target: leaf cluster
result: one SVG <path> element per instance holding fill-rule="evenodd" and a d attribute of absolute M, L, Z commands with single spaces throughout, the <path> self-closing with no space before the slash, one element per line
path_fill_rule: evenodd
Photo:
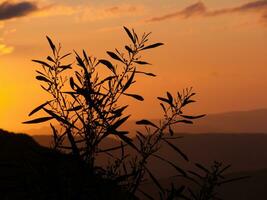
<path fill-rule="evenodd" d="M 24 122 L 28 124 L 50 122 L 51 129 L 53 134 L 53 147 L 57 150 L 69 154 L 87 166 L 88 170 L 103 178 L 111 181 L 128 192 L 129 198 L 136 197 L 138 192 L 143 194 L 148 198 L 153 198 L 142 190 L 141 186 L 145 181 L 147 177 L 154 183 L 163 199 L 173 199 L 178 196 L 183 198 L 183 187 L 177 190 L 173 187 L 171 191 L 164 189 L 148 166 L 149 158 L 155 158 L 160 160 L 174 168 L 180 176 L 189 177 L 188 173 L 194 174 L 183 169 L 172 161 L 162 157 L 158 153 L 162 145 L 166 145 L 185 161 L 190 160 L 181 149 L 173 144 L 172 140 L 179 139 L 175 134 L 172 127 L 177 124 L 184 123 L 192 124 L 193 120 L 203 117 L 204 115 L 193 116 L 184 114 L 184 107 L 194 102 L 192 88 L 186 89 L 174 95 L 167 91 L 166 97 L 157 97 L 163 112 L 163 118 L 157 123 L 144 119 L 137 121 L 136 124 L 145 127 L 145 131 L 136 131 L 137 142 L 133 141 L 128 132 L 121 130 L 121 126 L 129 119 L 130 115 L 124 115 L 128 105 L 119 105 L 119 100 L 124 96 L 140 101 L 145 100 L 140 94 L 129 92 L 137 80 L 137 75 L 143 75 L 152 77 L 157 76 L 147 70 L 150 63 L 142 59 L 142 52 L 161 46 L 163 43 L 148 44 L 150 33 L 138 36 L 135 31 L 124 27 L 125 32 L 130 40 L 130 44 L 125 45 L 123 52 L 117 49 L 105 52 L 110 59 L 98 59 L 89 55 L 83 50 L 80 54 L 75 51 L 73 53 L 61 54 L 61 45 L 55 45 L 51 39 L 47 38 L 52 53 L 44 60 L 32 60 L 39 65 L 40 69 L 36 70 L 37 74 L 36 78 L 41 84 L 42 89 L 51 96 L 48 100 L 31 111 L 29 117 L 39 112 L 45 114 L 45 116 Z M 119 145 L 105 149 L 100 145 L 110 136 L 115 137 L 120 141 Z M 108 157 L 110 163 L 106 166 L 97 166 L 96 161 L 100 154 Z M 75 61 L 71 63 L 65 63 L 66 58 L 74 55 Z M 132 148 L 135 152 L 134 156 L 129 154 L 127 148 Z M 104 67 L 109 73 L 104 77 L 101 72 Z M 114 151 L 119 151 L 121 156 L 115 156 Z"/>

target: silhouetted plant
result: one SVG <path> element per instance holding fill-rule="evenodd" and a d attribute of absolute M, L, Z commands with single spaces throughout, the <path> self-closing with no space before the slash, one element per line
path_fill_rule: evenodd
<path fill-rule="evenodd" d="M 143 97 L 138 94 L 128 92 L 132 85 L 137 81 L 135 77 L 139 74 L 154 77 L 153 73 L 142 70 L 141 66 L 150 64 L 142 59 L 141 52 L 161 46 L 164 43 L 147 44 L 150 33 L 139 36 L 134 31 L 124 27 L 124 28 L 132 44 L 125 45 L 125 51 L 107 51 L 108 56 L 113 60 L 99 59 L 87 55 L 84 50 L 81 55 L 74 51 L 76 60 L 76 64 L 65 64 L 64 60 L 72 54 L 70 52 L 61 56 L 61 45 L 56 46 L 48 36 L 47 39 L 53 54 L 48 56 L 46 61 L 36 60 L 32 60 L 41 65 L 41 70 L 36 70 L 37 74 L 36 79 L 41 82 L 41 87 L 50 95 L 50 99 L 33 110 L 29 115 L 30 116 L 42 110 L 47 116 L 31 120 L 23 123 L 41 123 L 53 120 L 57 122 L 57 125 L 50 123 L 53 134 L 53 140 L 54 148 L 65 153 L 70 153 L 78 160 L 87 166 L 89 172 L 111 181 L 112 183 L 121 187 L 126 191 L 129 199 L 136 196 L 137 191 L 143 193 L 146 197 L 151 198 L 139 187 L 146 177 L 150 177 L 157 187 L 162 198 L 171 199 L 178 196 L 184 198 L 183 187 L 178 190 L 165 190 L 147 166 L 148 158 L 153 157 L 158 159 L 175 168 L 179 174 L 185 177 L 189 177 L 187 172 L 171 161 L 159 155 L 158 152 L 162 144 L 167 144 L 185 160 L 188 161 L 187 156 L 176 146 L 170 141 L 178 138 L 174 134 L 172 126 L 181 123 L 191 123 L 195 119 L 203 117 L 204 115 L 193 116 L 183 114 L 184 107 L 191 103 L 196 102 L 191 98 L 195 95 L 191 88 L 178 92 L 175 96 L 168 92 L 166 93 L 166 97 L 158 97 L 164 114 L 161 120 L 156 124 L 146 119 L 137 121 L 136 124 L 145 126 L 145 132 L 138 131 L 136 135 L 138 142 L 134 143 L 127 131 L 118 130 L 124 124 L 131 115 L 124 116 L 124 112 L 129 105 L 120 105 L 120 100 L 122 96 L 133 98 L 139 101 L 144 101 Z M 100 145 L 108 136 L 116 136 L 122 144 L 108 149 L 102 149 Z M 100 154 L 104 154 L 109 157 L 109 164 L 106 166 L 97 166 L 95 161 Z M 100 71 L 102 67 L 106 67 L 109 71 L 108 75 L 100 75 Z M 125 148 L 133 148 L 137 154 L 133 155 L 127 154 Z M 111 152 L 116 150 L 120 150 L 120 157 L 116 157 Z"/>
<path fill-rule="evenodd" d="M 214 161 L 213 165 L 209 169 L 198 163 L 194 164 L 200 171 L 201 172 L 189 171 L 191 170 L 187 171 L 192 175 L 191 180 L 197 185 L 199 189 L 195 191 L 191 190 L 193 189 L 188 188 L 190 199 L 195 200 L 205 200 L 220 199 L 217 190 L 221 185 L 231 182 L 243 179 L 249 177 L 242 177 L 230 178 L 232 179 L 225 178 L 225 172 L 232 166 L 230 165 L 225 166 L 220 162 Z"/>

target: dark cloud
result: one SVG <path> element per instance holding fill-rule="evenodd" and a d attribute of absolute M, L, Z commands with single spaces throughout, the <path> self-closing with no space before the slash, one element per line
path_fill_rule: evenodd
<path fill-rule="evenodd" d="M 206 17 L 210 17 L 227 14 L 233 13 L 250 12 L 259 12 L 263 15 L 261 16 L 266 19 L 267 11 L 267 0 L 257 0 L 259 1 L 250 2 L 239 6 L 228 8 L 213 10 L 208 10 L 203 2 L 198 2 L 187 7 L 180 11 L 175 12 L 167 14 L 162 16 L 152 18 L 148 21 L 161 21 L 173 18 L 188 18 L 198 16 Z"/>
<path fill-rule="evenodd" d="M 28 15 L 28 14 L 38 10 L 38 8 L 36 4 L 32 2 L 25 1 L 16 3 L 13 3 L 6 1 L 0 4 L 0 20 L 6 20 L 10 19 L 24 16 Z"/>
<path fill-rule="evenodd" d="M 180 10 L 179 15 L 184 16 L 182 17 L 188 18 L 193 16 L 202 15 L 206 13 L 207 12 L 206 9 L 205 5 L 201 2 L 197 2 L 199 3 L 196 3 L 187 7 L 181 11 Z"/>
<path fill-rule="evenodd" d="M 258 1 L 252 2 L 239 6 L 241 7 L 234 8 L 233 11 L 257 11 L 262 10 L 266 11 L 267 7 L 267 1 L 265 0 L 262 0 Z"/>

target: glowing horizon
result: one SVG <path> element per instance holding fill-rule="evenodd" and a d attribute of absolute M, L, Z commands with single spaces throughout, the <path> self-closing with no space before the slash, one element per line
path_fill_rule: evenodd
<path fill-rule="evenodd" d="M 133 119 L 146 118 L 156 118 L 161 114 L 156 97 L 164 95 L 166 91 L 175 92 L 184 88 L 192 86 L 197 94 L 196 98 L 198 102 L 189 110 L 194 113 L 216 113 L 237 110 L 247 110 L 267 107 L 267 81 L 266 77 L 267 73 L 267 0 L 240 0 L 233 2 L 229 0 L 203 1 L 181 1 L 167 0 L 163 3 L 159 1 L 139 0 L 134 3 L 122 1 L 100 1 L 93 0 L 89 2 L 84 0 L 74 1 L 53 0 L 31 1 L 0 1 L 0 14 L 0 128 L 15 131 L 22 131 L 37 127 L 30 125 L 21 125 L 22 121 L 29 120 L 28 113 L 45 100 L 45 96 L 38 83 L 35 79 L 35 70 L 39 67 L 30 60 L 35 59 L 45 59 L 50 52 L 45 36 L 49 35 L 55 43 L 62 43 L 63 52 L 72 52 L 75 48 L 79 53 L 83 48 L 91 55 L 101 58 L 107 57 L 105 51 L 117 48 L 121 49 L 129 41 L 123 30 L 123 26 L 134 28 L 137 33 L 152 32 L 151 42 L 164 42 L 164 46 L 145 54 L 145 59 L 152 63 L 149 71 L 157 74 L 157 78 L 141 78 L 135 89 L 145 97 L 145 101 L 141 103 L 129 102 L 133 105 L 127 111 L 133 114 Z"/>

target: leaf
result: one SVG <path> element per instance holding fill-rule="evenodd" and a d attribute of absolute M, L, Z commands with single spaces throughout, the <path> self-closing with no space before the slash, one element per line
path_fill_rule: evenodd
<path fill-rule="evenodd" d="M 48 55 L 47 60 L 48 60 L 54 63 L 55 63 L 55 62 L 50 55 L 49 57 Z"/>
<path fill-rule="evenodd" d="M 83 106 L 79 105 L 80 106 L 76 106 L 67 110 L 68 111 L 76 111 L 80 110 Z"/>
<path fill-rule="evenodd" d="M 31 60 L 34 62 L 41 64 L 43 66 L 47 66 L 45 67 L 51 68 L 51 66 L 47 63 L 43 61 L 37 60 Z"/>
<path fill-rule="evenodd" d="M 117 116 L 120 116 L 124 110 L 129 106 L 127 105 L 125 106 L 124 106 L 115 110 L 111 111 L 113 113 Z"/>
<path fill-rule="evenodd" d="M 165 104 L 160 103 L 160 105 L 165 113 L 166 113 L 166 109 L 164 105 Z"/>
<path fill-rule="evenodd" d="M 40 123 L 53 119 L 53 117 L 41 117 L 43 118 L 39 118 L 32 120 L 24 122 L 22 123 L 25 124 L 29 124 Z"/>
<path fill-rule="evenodd" d="M 53 52 L 54 55 L 55 53 L 56 48 L 51 39 L 47 36 L 46 37 Z"/>
<path fill-rule="evenodd" d="M 83 55 L 85 60 L 87 64 L 88 65 L 89 65 L 89 61 L 87 53 L 86 54 L 85 50 L 83 50 Z"/>
<path fill-rule="evenodd" d="M 37 73 L 43 76 L 47 76 L 45 74 L 37 70 L 36 71 Z"/>
<path fill-rule="evenodd" d="M 158 181 L 150 171 L 149 169 L 144 166 L 150 177 L 156 185 L 158 187 L 163 194 L 164 192 L 164 190 L 161 185 Z"/>
<path fill-rule="evenodd" d="M 134 70 L 131 75 L 130 77 L 124 86 L 122 90 L 122 93 L 127 90 L 132 83 L 134 78 L 135 72 L 135 70 Z"/>
<path fill-rule="evenodd" d="M 112 58 L 119 61 L 123 62 L 123 60 L 117 55 L 113 52 L 107 51 L 107 54 Z"/>
<path fill-rule="evenodd" d="M 158 47 L 158 46 L 165 45 L 162 43 L 156 43 L 151 45 L 150 45 L 143 48 L 140 50 L 144 50 Z"/>
<path fill-rule="evenodd" d="M 161 97 L 157 97 L 157 99 L 158 99 L 169 104 L 169 100 L 165 98 Z"/>
<path fill-rule="evenodd" d="M 189 120 L 177 120 L 176 123 L 180 123 L 193 124 L 193 122 Z"/>
<path fill-rule="evenodd" d="M 51 102 L 52 101 L 48 101 L 44 103 L 37 107 L 33 110 L 30 112 L 28 116 L 30 116 L 42 109 L 42 108 Z"/>
<path fill-rule="evenodd" d="M 86 71 L 87 71 L 86 67 L 82 59 L 77 52 L 75 52 L 76 56 L 76 60 L 77 60 L 79 66 L 80 66 Z"/>
<path fill-rule="evenodd" d="M 159 127 L 150 121 L 145 119 L 142 120 L 138 121 L 137 120 L 136 124 L 141 125 L 149 125 L 157 128 Z"/>
<path fill-rule="evenodd" d="M 210 173 L 209 170 L 200 164 L 199 163 L 195 163 L 196 166 L 200 169 L 201 169 L 207 173 Z"/>
<path fill-rule="evenodd" d="M 152 154 L 153 156 L 162 160 L 165 162 L 166 162 L 172 166 L 173 167 L 184 176 L 186 177 L 187 176 L 186 172 L 176 165 L 170 161 L 158 155 L 154 154 Z"/>
<path fill-rule="evenodd" d="M 133 43 L 134 45 L 136 41 L 134 37 L 128 28 L 124 26 L 125 27 L 123 27 L 126 32 Z"/>
<path fill-rule="evenodd" d="M 177 152 L 187 161 L 189 161 L 188 157 L 176 146 L 167 140 L 163 138 L 163 142 L 164 141 Z"/>
<path fill-rule="evenodd" d="M 66 54 L 61 57 L 60 56 L 60 60 L 72 54 L 70 53 L 68 53 Z"/>
<path fill-rule="evenodd" d="M 58 115 L 56 114 L 52 111 L 45 108 L 42 109 L 45 111 L 50 115 L 51 115 L 51 117 L 56 119 L 56 120 L 61 122 L 72 127 L 73 127 L 75 126 L 68 121 L 64 119 Z"/>
<path fill-rule="evenodd" d="M 51 81 L 46 78 L 47 77 L 41 76 L 36 76 L 36 78 L 37 80 L 51 83 Z"/>
<path fill-rule="evenodd" d="M 72 69 L 71 65 L 73 64 L 69 64 L 67 65 L 62 65 L 58 67 L 62 69 L 64 70 L 67 69 Z"/>
<path fill-rule="evenodd" d="M 141 96 L 136 94 L 133 94 L 123 93 L 124 95 L 132 97 L 140 101 L 143 101 L 145 99 Z"/>
<path fill-rule="evenodd" d="M 130 47 L 126 45 L 125 48 L 129 53 L 133 53 L 133 51 Z"/>
<path fill-rule="evenodd" d="M 142 65 L 152 65 L 150 63 L 143 61 L 133 61 L 136 63 Z"/>
<path fill-rule="evenodd" d="M 141 71 L 136 71 L 136 73 L 143 74 L 147 75 L 148 76 L 156 77 L 156 75 L 152 73 L 149 73 Z"/>
<path fill-rule="evenodd" d="M 77 86 L 74 81 L 73 77 L 70 77 L 70 85 L 73 90 L 75 90 L 75 85 L 77 88 Z"/>
<path fill-rule="evenodd" d="M 98 61 L 102 64 L 103 64 L 114 73 L 115 73 L 115 69 L 113 65 L 107 60 L 102 59 Z"/>
<path fill-rule="evenodd" d="M 123 134 L 119 134 L 119 132 L 114 132 L 116 133 L 112 133 L 116 135 L 127 144 L 137 151 L 138 152 L 140 152 L 138 148 L 136 147 L 132 141 L 132 139 L 128 137 Z"/>
<path fill-rule="evenodd" d="M 113 124 L 111 125 L 109 129 L 114 130 L 115 130 L 125 122 L 130 116 L 130 115 L 125 117 L 121 119 L 120 119 Z"/>
<path fill-rule="evenodd" d="M 168 92 L 167 91 L 167 96 L 169 100 L 169 104 L 173 106 L 173 99 L 172 95 Z"/>
<path fill-rule="evenodd" d="M 183 115 L 179 115 L 182 117 L 188 119 L 196 119 L 201 118 L 207 115 L 204 114 L 202 115 L 193 116 Z"/>

